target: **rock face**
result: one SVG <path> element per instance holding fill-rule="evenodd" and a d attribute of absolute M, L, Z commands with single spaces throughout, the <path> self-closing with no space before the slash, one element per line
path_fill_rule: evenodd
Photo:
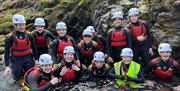
<path fill-rule="evenodd" d="M 155 41 L 154 43 L 155 49 L 159 43 L 162 42 L 170 42 L 172 45 L 175 51 L 174 55 L 177 59 L 178 58 L 180 47 L 179 49 L 180 41 L 179 34 L 180 25 L 179 27 L 180 21 L 180 12 L 179 14 L 180 6 L 180 1 L 178 0 L 122 0 L 12 0 L 0 0 L 0 13 L 0 35 L 3 34 L 7 34 L 9 31 L 13 29 L 13 27 L 11 21 L 12 17 L 11 16 L 16 13 L 18 13 L 22 14 L 26 17 L 27 23 L 27 30 L 31 31 L 35 28 L 33 27 L 34 19 L 38 17 L 42 17 L 45 18 L 47 24 L 46 28 L 54 33 L 55 33 L 55 26 L 57 22 L 62 21 L 66 22 L 68 26 L 68 33 L 72 36 L 78 41 L 83 29 L 89 25 L 93 25 L 98 33 L 98 34 L 102 35 L 106 38 L 107 33 L 112 29 L 113 23 L 111 18 L 113 13 L 118 10 L 123 10 L 124 12 L 125 19 L 124 23 L 126 23 L 128 19 L 127 15 L 127 11 L 128 11 L 130 7 L 137 6 L 141 9 L 142 14 L 141 18 L 146 20 L 151 23 L 155 25 L 154 26 L 152 30 L 154 33 Z"/>
<path fill-rule="evenodd" d="M 180 57 L 179 58 L 180 52 L 179 53 L 180 47 L 179 48 L 180 43 L 180 25 L 179 27 L 180 23 L 180 8 L 179 10 L 180 5 L 180 1 L 178 0 L 174 0 L 168 1 L 168 0 L 164 2 L 162 6 L 166 11 L 165 11 L 159 12 L 159 13 L 156 18 L 156 25 L 157 25 L 159 26 L 155 26 L 153 30 L 155 32 L 154 37 L 155 35 L 155 40 L 156 40 L 159 42 L 157 43 L 162 42 L 169 42 L 172 46 L 175 52 L 173 54 L 175 55 L 173 55 L 174 57 L 179 59 Z M 160 11 L 160 7 L 159 9 L 156 10 L 159 10 Z M 155 8 L 153 8 L 154 9 L 155 11 Z"/>

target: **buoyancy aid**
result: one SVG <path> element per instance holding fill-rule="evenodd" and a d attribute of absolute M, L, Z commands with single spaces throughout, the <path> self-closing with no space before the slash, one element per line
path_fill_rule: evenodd
<path fill-rule="evenodd" d="M 160 64 L 159 66 L 161 67 L 157 67 L 153 69 L 153 71 L 157 77 L 159 77 L 163 79 L 168 79 L 172 77 L 173 73 L 173 68 L 169 69 L 170 68 L 165 68 L 168 70 L 163 70 L 163 66 L 162 68 Z M 159 57 L 155 58 L 151 61 L 151 64 L 156 65 L 157 65 L 161 62 L 161 58 Z M 176 67 L 178 64 L 175 60 L 171 59 L 169 59 L 169 63 L 170 63 Z"/>
<path fill-rule="evenodd" d="M 34 77 L 35 76 L 39 78 L 38 81 L 38 87 L 39 87 L 43 86 L 49 82 L 49 80 L 47 80 L 40 78 L 40 76 L 41 72 L 40 74 L 41 70 L 40 68 L 36 68 L 34 67 L 30 69 L 25 73 L 24 78 L 24 84 L 23 84 L 25 91 L 30 91 L 29 85 L 27 79 L 27 78 L 29 75 L 30 73 L 32 76 L 32 73 Z"/>
<path fill-rule="evenodd" d="M 88 45 L 91 47 L 88 47 L 86 46 L 84 41 L 82 40 L 81 39 L 80 46 L 80 52 L 83 57 L 87 57 L 88 58 L 93 56 L 93 55 L 96 51 L 93 47 L 97 46 L 97 43 L 94 41 L 90 42 L 92 43 Z"/>
<path fill-rule="evenodd" d="M 44 47 L 42 48 L 49 46 L 47 45 L 48 43 L 48 39 L 44 31 L 43 34 L 40 36 L 38 36 L 37 31 L 35 35 L 36 41 L 36 46 L 39 47 Z"/>
<path fill-rule="evenodd" d="M 15 56 L 24 56 L 32 53 L 31 44 L 30 40 L 27 36 L 27 34 L 25 34 L 25 38 L 21 39 L 19 38 L 15 35 L 13 35 L 14 41 L 13 40 L 12 50 L 12 54 Z"/>
<path fill-rule="evenodd" d="M 130 28 L 130 31 L 135 38 L 136 38 L 141 35 L 142 35 L 146 38 L 145 39 L 144 41 L 137 41 L 135 42 L 140 42 L 141 43 L 145 41 L 146 39 L 147 41 L 147 30 L 145 26 L 145 22 L 143 21 L 139 21 L 139 26 L 137 26 L 133 25 L 130 21 L 126 26 L 128 28 Z"/>
<path fill-rule="evenodd" d="M 74 63 L 70 63 L 72 64 L 67 66 L 66 64 L 66 63 L 62 61 L 62 63 L 61 61 L 62 69 L 65 65 L 68 69 L 68 70 L 62 77 L 63 81 L 68 81 L 66 82 L 74 81 L 77 76 L 77 75 L 73 69 L 71 69 L 72 66 Z M 67 67 L 70 66 L 71 66 L 71 67 Z"/>
<path fill-rule="evenodd" d="M 63 58 L 63 52 L 65 47 L 68 46 L 73 46 L 73 44 L 70 38 L 69 39 L 68 37 L 66 42 L 61 40 L 59 40 L 57 52 L 58 52 L 58 57 Z"/>
<path fill-rule="evenodd" d="M 112 33 L 111 38 L 111 46 L 116 46 L 114 47 L 121 46 L 126 46 L 127 45 L 127 41 L 125 40 L 127 40 L 125 32 L 125 30 L 123 28 L 119 31 L 114 30 Z"/>

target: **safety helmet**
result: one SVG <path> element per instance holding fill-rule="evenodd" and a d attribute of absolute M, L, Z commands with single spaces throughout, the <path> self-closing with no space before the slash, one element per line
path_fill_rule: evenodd
<path fill-rule="evenodd" d="M 132 49 L 128 48 L 123 48 L 121 52 L 121 56 L 128 56 L 133 57 L 133 53 Z"/>
<path fill-rule="evenodd" d="M 34 25 L 37 26 L 45 26 L 45 22 L 43 18 L 36 18 L 35 21 Z"/>
<path fill-rule="evenodd" d="M 64 49 L 63 53 L 65 54 L 66 53 L 75 53 L 74 48 L 71 46 L 66 46 Z"/>
<path fill-rule="evenodd" d="M 88 26 L 87 29 L 90 29 L 92 33 L 96 31 L 95 30 L 93 26 Z"/>
<path fill-rule="evenodd" d="M 128 16 L 137 15 L 139 15 L 139 9 L 137 8 L 131 8 L 128 12 Z"/>
<path fill-rule="evenodd" d="M 158 52 L 160 52 L 167 51 L 172 52 L 172 49 L 170 44 L 168 43 L 163 43 L 159 44 L 158 48 Z"/>
<path fill-rule="evenodd" d="M 61 29 L 67 29 L 67 27 L 65 23 L 63 22 L 58 22 L 56 25 L 56 30 Z"/>
<path fill-rule="evenodd" d="M 118 18 L 116 19 L 123 19 L 123 12 L 122 11 L 118 11 L 114 13 L 112 18 L 114 19 Z"/>
<path fill-rule="evenodd" d="M 39 63 L 41 65 L 45 65 L 52 64 L 53 63 L 51 55 L 47 54 L 42 54 L 41 56 L 40 54 Z"/>
<path fill-rule="evenodd" d="M 86 29 L 83 30 L 83 32 L 82 36 L 88 35 L 93 36 L 92 32 L 91 31 L 91 30 L 86 28 Z"/>
<path fill-rule="evenodd" d="M 26 23 L 25 18 L 24 16 L 19 14 L 17 14 L 13 15 L 12 23 L 13 22 L 15 24 L 22 23 Z"/>
<path fill-rule="evenodd" d="M 93 60 L 100 61 L 105 61 L 105 56 L 103 52 L 99 51 L 95 53 L 94 52 L 94 56 Z"/>

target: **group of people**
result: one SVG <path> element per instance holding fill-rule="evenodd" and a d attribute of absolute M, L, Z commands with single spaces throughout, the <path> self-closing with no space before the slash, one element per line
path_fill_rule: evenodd
<path fill-rule="evenodd" d="M 113 30 L 108 34 L 107 38 L 97 35 L 95 30 L 93 26 L 89 26 L 83 30 L 82 38 L 78 44 L 73 38 L 67 34 L 67 25 L 63 22 L 58 22 L 56 25 L 56 32 L 58 36 L 54 36 L 51 32 L 45 29 L 46 24 L 43 18 L 36 18 L 34 23 L 35 29 L 30 33 L 26 32 L 26 22 L 24 16 L 17 14 L 13 15 L 14 30 L 7 35 L 5 42 L 5 66 L 4 75 L 7 76 L 10 74 L 11 68 L 15 82 L 23 86 L 25 90 L 40 91 L 44 91 L 50 88 L 59 83 L 68 82 L 79 82 L 82 77 L 84 73 L 88 73 L 90 78 L 111 78 L 115 79 L 116 87 L 121 88 L 128 86 L 132 88 L 142 88 L 145 80 L 144 76 L 144 72 L 148 73 L 152 72 L 154 74 L 148 74 L 148 76 L 154 77 L 158 79 L 166 80 L 172 80 L 172 76 L 176 75 L 176 76 L 180 77 L 180 68 L 178 62 L 170 58 L 172 51 L 172 49 L 169 43 L 160 43 L 158 49 L 159 57 L 151 60 L 151 55 L 153 55 L 152 44 L 152 35 L 149 24 L 147 22 L 139 20 L 139 10 L 136 8 L 131 8 L 128 13 L 129 22 L 123 27 L 123 18 L 124 16 L 122 11 L 118 11 L 113 14 L 114 26 Z"/>

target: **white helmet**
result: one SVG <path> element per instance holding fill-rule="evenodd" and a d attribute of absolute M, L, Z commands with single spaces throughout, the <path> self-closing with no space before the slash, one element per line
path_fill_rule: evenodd
<path fill-rule="evenodd" d="M 87 29 L 90 29 L 92 33 L 96 31 L 95 30 L 93 26 L 88 26 Z"/>
<path fill-rule="evenodd" d="M 128 12 L 128 16 L 137 15 L 139 15 L 139 9 L 137 8 L 131 8 Z"/>
<path fill-rule="evenodd" d="M 65 23 L 63 22 L 58 22 L 56 25 L 56 30 L 59 29 L 67 29 L 67 27 Z"/>
<path fill-rule="evenodd" d="M 15 24 L 22 23 L 26 23 L 25 18 L 24 16 L 19 14 L 17 14 L 13 15 L 12 23 L 13 22 Z"/>
<path fill-rule="evenodd" d="M 66 46 L 64 49 L 63 53 L 65 54 L 66 53 L 75 53 L 74 48 L 71 46 Z"/>
<path fill-rule="evenodd" d="M 122 11 L 118 11 L 114 13 L 112 18 L 114 19 L 118 18 L 119 19 L 123 19 L 123 12 Z"/>
<path fill-rule="evenodd" d="M 36 18 L 35 21 L 34 25 L 37 26 L 45 26 L 45 22 L 43 18 Z"/>
<path fill-rule="evenodd" d="M 94 52 L 94 56 L 93 60 L 100 61 L 105 61 L 105 56 L 103 52 L 99 51 L 95 53 Z"/>
<path fill-rule="evenodd" d="M 86 29 L 83 30 L 83 32 L 82 36 L 88 35 L 93 36 L 92 32 L 91 31 L 91 30 L 86 28 Z"/>
<path fill-rule="evenodd" d="M 51 64 L 53 63 L 51 55 L 47 54 L 42 54 L 41 56 L 40 54 L 39 63 L 40 65 L 44 65 Z"/>
<path fill-rule="evenodd" d="M 172 52 L 172 49 L 170 44 L 168 43 L 162 43 L 160 44 L 159 44 L 158 48 L 158 52 L 168 51 Z"/>
<path fill-rule="evenodd" d="M 121 52 L 121 56 L 128 56 L 133 57 L 133 53 L 132 49 L 128 48 L 123 48 Z"/>

